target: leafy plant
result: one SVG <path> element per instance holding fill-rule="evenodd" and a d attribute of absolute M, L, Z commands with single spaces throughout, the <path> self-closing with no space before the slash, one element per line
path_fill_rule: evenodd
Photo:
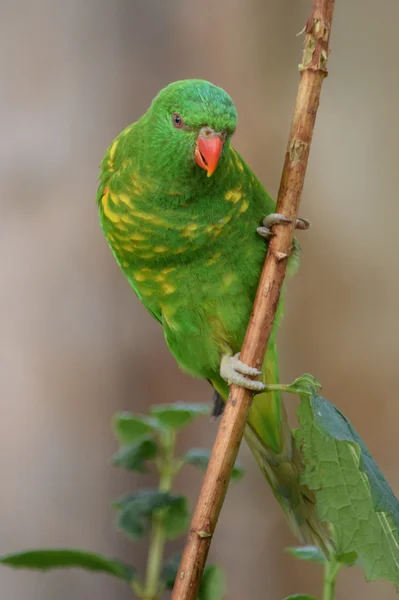
<path fill-rule="evenodd" d="M 165 560 L 165 546 L 168 540 L 174 539 L 186 532 L 190 516 L 187 497 L 172 492 L 172 484 L 178 472 L 186 465 L 193 465 L 201 470 L 205 469 L 209 458 L 209 451 L 205 449 L 190 449 L 182 457 L 175 454 L 176 437 L 179 431 L 201 415 L 209 415 L 209 405 L 201 405 L 178 403 L 152 406 L 149 416 L 123 412 L 115 414 L 113 425 L 119 448 L 111 460 L 115 466 L 144 474 L 155 470 L 159 476 L 159 484 L 157 489 L 144 488 L 128 494 L 113 503 L 118 515 L 117 523 L 120 530 L 133 542 L 146 536 L 150 538 L 145 577 L 140 577 L 136 568 L 121 561 L 94 553 L 75 549 L 61 548 L 25 551 L 0 557 L 0 563 L 11 567 L 44 571 L 63 568 L 78 568 L 105 573 L 117 577 L 130 585 L 135 596 L 143 600 L 158 600 L 164 591 L 172 589 L 179 565 L 180 555 L 176 554 Z M 223 572 L 217 565 L 209 564 L 204 572 L 197 600 L 221 600 L 225 592 L 225 580 Z M 234 468 L 234 476 L 238 479 L 244 474 L 242 469 L 237 463 Z"/>
<path fill-rule="evenodd" d="M 312 546 L 289 548 L 288 552 L 296 558 L 322 565 L 324 569 L 323 600 L 333 600 L 337 575 L 343 566 L 362 565 L 369 580 L 385 578 L 399 586 L 398 549 L 399 504 L 363 442 L 343 414 L 318 394 L 320 385 L 311 375 L 305 375 L 290 385 L 276 385 L 269 388 L 300 395 L 301 401 L 298 411 L 300 427 L 295 434 L 297 444 L 301 447 L 304 459 L 303 481 L 316 493 L 319 517 L 330 523 L 337 550 L 327 559 L 320 550 Z M 127 494 L 114 502 L 119 529 L 133 542 L 148 536 L 150 540 L 145 574 L 140 576 L 136 568 L 119 560 L 82 550 L 62 548 L 25 551 L 0 557 L 0 563 L 13 567 L 46 571 L 52 569 L 80 567 L 87 570 L 106 573 L 120 579 L 130 585 L 135 596 L 142 600 L 159 600 L 164 592 L 173 588 L 181 556 L 178 552 L 165 559 L 166 542 L 182 535 L 188 528 L 190 513 L 187 498 L 173 491 L 173 482 L 178 472 L 187 464 L 205 470 L 211 453 L 206 449 L 191 448 L 181 456 L 176 455 L 176 441 L 179 431 L 201 415 L 209 415 L 208 405 L 176 403 L 152 406 L 149 416 L 123 412 L 115 414 L 113 425 L 119 448 L 111 460 L 115 466 L 146 475 L 155 470 L 159 476 L 158 488 L 143 488 Z M 210 564 L 205 568 L 198 594 L 198 600 L 220 600 L 225 597 L 225 577 L 218 565 Z M 317 600 L 308 595 L 297 594 L 284 600 Z M 236 463 L 232 479 L 241 479 L 244 470 Z"/>

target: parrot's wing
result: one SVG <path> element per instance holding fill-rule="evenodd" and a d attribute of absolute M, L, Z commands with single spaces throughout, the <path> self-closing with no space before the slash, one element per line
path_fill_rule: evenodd
<path fill-rule="evenodd" d="M 134 184 L 134 159 L 135 147 L 130 145 L 126 146 L 124 137 L 134 129 L 135 124 L 132 124 L 119 135 L 109 147 L 101 164 L 100 179 L 97 195 L 97 202 L 100 208 L 105 195 L 114 193 L 119 194 L 123 194 L 129 199 L 129 187 Z M 126 272 L 118 256 L 113 249 L 112 236 L 108 230 L 108 220 L 101 218 L 101 224 L 106 238 L 118 264 L 125 274 L 133 290 L 139 299 L 148 311 L 156 320 L 162 324 L 162 315 L 161 311 L 156 311 L 148 305 L 148 299 L 141 294 L 134 279 Z"/>
<path fill-rule="evenodd" d="M 161 311 L 155 311 L 151 308 L 149 306 L 146 300 L 145 296 L 141 295 L 139 291 L 136 286 L 135 282 L 131 278 L 127 278 L 133 290 L 141 302 L 145 307 L 150 314 L 162 325 L 163 324 L 162 319 L 162 315 Z"/>

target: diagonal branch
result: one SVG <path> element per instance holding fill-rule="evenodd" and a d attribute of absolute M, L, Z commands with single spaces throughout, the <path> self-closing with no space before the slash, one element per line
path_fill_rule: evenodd
<path fill-rule="evenodd" d="M 306 36 L 303 61 L 300 67 L 300 80 L 278 196 L 276 211 L 292 219 L 292 226 L 280 225 L 274 227 L 275 234 L 270 243 L 241 353 L 241 360 L 250 365 L 261 368 L 279 299 L 293 237 L 295 217 L 298 213 L 322 83 L 327 73 L 328 45 L 335 0 L 313 0 L 312 12 L 305 28 Z M 211 457 L 191 524 L 190 530 L 173 591 L 172 600 L 196 600 L 201 579 L 211 541 L 225 496 L 233 467 L 242 438 L 253 395 L 247 390 L 232 385 L 228 402 L 221 420 Z"/>

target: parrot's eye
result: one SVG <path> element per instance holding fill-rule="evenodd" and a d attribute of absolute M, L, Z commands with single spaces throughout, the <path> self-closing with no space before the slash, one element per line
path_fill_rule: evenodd
<path fill-rule="evenodd" d="M 183 126 L 183 120 L 179 114 L 177 113 L 173 113 L 172 119 L 173 125 L 177 128 L 182 128 Z"/>

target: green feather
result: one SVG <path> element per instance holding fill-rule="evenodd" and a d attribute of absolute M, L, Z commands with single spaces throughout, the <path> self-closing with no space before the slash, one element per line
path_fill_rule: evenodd
<path fill-rule="evenodd" d="M 263 218 L 275 210 L 275 204 L 251 170 L 231 145 L 231 138 L 236 126 L 237 117 L 233 102 L 224 90 L 202 80 L 187 80 L 172 84 L 160 92 L 145 115 L 121 133 L 111 145 L 102 163 L 98 196 L 101 224 L 115 258 L 138 296 L 148 310 L 162 325 L 167 343 L 181 368 L 195 376 L 209 380 L 224 399 L 228 397 L 228 386 L 218 373 L 223 354 L 239 352 L 243 341 L 267 247 L 266 243 L 256 232 Z M 300 456 L 294 447 L 281 396 L 276 393 L 263 393 L 255 397 L 249 418 L 245 436 L 276 497 L 287 514 L 292 527 L 303 541 L 317 544 L 326 551 L 329 536 L 322 523 L 318 521 L 312 496 L 299 482 Z M 218 166 L 211 178 L 194 160 L 196 138 L 204 125 L 226 136 Z M 278 383 L 278 365 L 275 338 L 276 321 L 263 368 L 263 380 L 269 383 Z M 173 123 L 174 113 L 180 114 L 184 126 L 176 128 Z M 291 265 L 297 262 L 298 253 L 294 252 Z"/>

